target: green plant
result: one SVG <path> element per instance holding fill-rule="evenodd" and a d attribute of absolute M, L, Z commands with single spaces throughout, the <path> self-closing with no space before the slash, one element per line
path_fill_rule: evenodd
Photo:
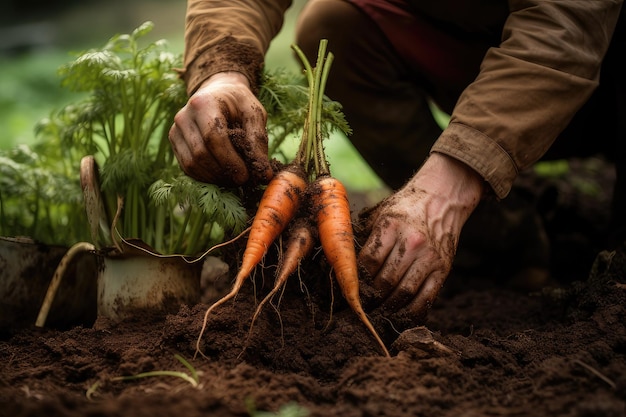
<path fill-rule="evenodd" d="M 142 46 L 139 41 L 154 28 L 151 22 L 146 22 L 131 33 L 112 37 L 102 48 L 85 51 L 60 69 L 63 86 L 81 94 L 81 99 L 65 106 L 38 125 L 37 132 L 45 141 L 59 141 L 61 148 L 83 155 L 93 155 L 101 168 L 101 186 L 105 202 L 105 208 L 109 215 L 120 212 L 115 223 L 116 229 L 123 238 L 139 238 L 159 252 L 191 254 L 222 239 L 224 232 L 241 232 L 247 219 L 246 213 L 234 191 L 223 189 L 214 185 L 199 183 L 185 176 L 178 166 L 168 139 L 168 133 L 175 114 L 187 101 L 185 89 L 175 70 L 180 64 L 180 56 L 167 52 L 167 42 L 161 40 Z"/>
<path fill-rule="evenodd" d="M 184 358 L 178 354 L 173 355 L 190 372 L 164 370 L 143 372 L 133 375 L 129 375 L 111 378 L 111 381 L 115 382 L 120 381 L 129 381 L 152 377 L 174 377 L 179 378 L 189 383 L 196 389 L 199 385 L 199 375 L 195 368 Z M 100 387 L 102 381 L 97 381 L 88 387 L 85 394 L 88 400 L 92 400 Z"/>
<path fill-rule="evenodd" d="M 53 142 L 44 142 L 31 146 L 19 145 L 12 149 L 0 152 L 0 236 L 28 236 L 49 244 L 63 244 L 89 239 L 89 229 L 82 208 L 82 196 L 78 179 L 70 162 L 72 157 Z"/>
<path fill-rule="evenodd" d="M 189 374 L 181 371 L 170 371 L 166 370 L 145 372 L 133 375 L 117 377 L 112 378 L 113 381 L 126 381 L 151 377 L 170 376 L 180 378 L 191 384 L 193 387 L 197 387 L 199 383 L 199 377 L 197 372 L 191 364 L 180 355 L 176 354 L 175 358 L 185 366 L 189 372 Z"/>

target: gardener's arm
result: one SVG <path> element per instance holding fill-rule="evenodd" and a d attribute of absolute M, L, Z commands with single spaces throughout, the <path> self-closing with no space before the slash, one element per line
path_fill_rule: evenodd
<path fill-rule="evenodd" d="M 462 94 L 453 112 L 450 123 L 433 147 L 431 156 L 412 179 L 380 208 L 370 238 L 361 251 L 361 261 L 374 278 L 375 285 L 380 291 L 383 306 L 393 311 L 404 309 L 417 318 L 422 317 L 434 301 L 450 270 L 462 226 L 479 201 L 483 185 L 501 199 L 507 195 L 518 172 L 538 160 L 547 150 L 596 88 L 602 59 L 608 47 L 619 13 L 621 1 L 524 1 L 510 0 L 511 13 L 503 29 L 503 40 L 499 47 L 490 49 L 485 56 L 478 77 Z"/>
<path fill-rule="evenodd" d="M 228 185 L 240 185 L 251 180 L 255 182 L 267 182 L 272 176 L 267 154 L 266 113 L 256 97 L 265 55 L 271 41 L 281 28 L 285 10 L 291 5 L 291 0 L 189 0 L 186 19 L 184 66 L 181 76 L 185 80 L 190 98 L 187 104 L 176 116 L 175 123 L 170 132 L 170 140 L 181 167 L 189 175 L 201 181 Z"/>
<path fill-rule="evenodd" d="M 577 1 L 509 0 L 511 12 L 504 26 L 501 45 L 489 50 L 484 58 L 479 75 L 464 91 L 453 110 L 450 123 L 434 146 L 433 151 L 447 154 L 466 163 L 485 178 L 497 196 L 502 199 L 507 195 L 518 172 L 528 167 L 541 158 L 597 87 L 601 64 L 609 45 L 620 11 L 622 0 Z"/>

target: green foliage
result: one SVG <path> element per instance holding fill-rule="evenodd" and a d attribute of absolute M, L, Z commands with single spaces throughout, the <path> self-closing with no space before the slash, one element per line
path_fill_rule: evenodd
<path fill-rule="evenodd" d="M 187 98 L 184 84 L 175 70 L 182 66 L 180 55 L 169 53 L 164 39 L 143 45 L 141 41 L 154 27 L 148 21 L 130 33 L 113 36 L 103 47 L 82 52 L 59 69 L 62 87 L 76 95 L 76 99 L 56 110 L 38 123 L 35 130 L 38 140 L 32 148 L 22 147 L 0 153 L 0 235 L 24 234 L 44 242 L 71 245 L 80 240 L 86 240 L 89 232 L 80 185 L 80 159 L 92 154 L 100 167 L 100 182 L 109 224 L 118 210 L 118 195 L 122 200 L 121 214 L 115 223 L 116 237 L 139 238 L 161 253 L 195 255 L 243 230 L 248 219 L 239 197 L 240 189 L 228 189 L 195 181 L 183 174 L 172 151 L 168 136 L 176 112 L 185 105 Z M 285 139 L 302 135 L 310 98 L 306 80 L 303 75 L 279 69 L 264 74 L 259 96 L 268 113 L 267 129 L 270 140 L 269 157 L 288 162 L 293 158 L 285 152 Z M 338 103 L 322 96 L 320 103 L 325 123 L 320 127 L 325 137 L 334 131 L 348 133 L 349 129 Z"/>
<path fill-rule="evenodd" d="M 82 52 L 72 61 L 62 66 L 59 71 L 63 87 L 75 93 L 78 99 L 54 112 L 36 126 L 37 148 L 47 148 L 40 153 L 31 152 L 30 156 L 23 147 L 3 153 L 2 178 L 0 185 L 0 235 L 25 234 L 48 243 L 73 244 L 77 239 L 84 240 L 89 230 L 85 217 L 79 180 L 80 159 L 86 155 L 93 155 L 101 168 L 101 186 L 108 213 L 116 213 L 118 196 L 123 197 L 122 215 L 115 227 L 124 238 L 140 238 L 159 252 L 194 254 L 222 240 L 225 233 L 238 232 L 243 229 L 247 218 L 235 191 L 193 181 L 181 172 L 167 137 L 175 114 L 185 103 L 187 98 L 184 84 L 175 71 L 181 64 L 181 57 L 167 51 L 167 43 L 161 40 L 142 46 L 140 40 L 153 29 L 152 23 L 146 22 L 131 33 L 113 36 L 102 48 Z M 56 229 L 61 225 L 67 226 L 65 235 Z M 81 219 L 80 224 L 69 225 L 76 219 Z"/>
<path fill-rule="evenodd" d="M 102 49 L 93 49 L 82 53 L 73 61 L 61 67 L 62 85 L 72 91 L 84 93 L 84 99 L 64 107 L 38 127 L 38 133 L 49 138 L 59 136 L 63 148 L 79 150 L 84 155 L 93 154 L 101 167 L 101 185 L 109 213 L 115 213 L 117 206 L 117 195 L 123 196 L 124 202 L 123 216 L 118 225 L 122 237 L 140 237 L 160 251 L 165 249 L 151 239 L 151 231 L 164 223 L 168 213 L 162 211 L 156 212 L 149 209 L 150 196 L 147 191 L 150 184 L 165 175 L 181 175 L 176 169 L 176 164 L 167 137 L 175 112 L 185 103 L 186 97 L 184 87 L 173 69 L 180 64 L 180 57 L 167 52 L 165 41 L 158 41 L 141 48 L 138 40 L 151 31 L 153 25 L 148 21 L 128 35 L 115 35 Z"/>
<path fill-rule="evenodd" d="M 535 173 L 541 177 L 548 178 L 558 178 L 563 177 L 570 172 L 568 160 L 561 159 L 563 160 L 547 161 L 541 161 L 536 163 L 533 167 Z"/>
<path fill-rule="evenodd" d="M 50 144 L 42 143 L 32 147 L 21 145 L 6 151 L 0 151 L 0 236 L 28 236 L 50 244 L 62 244 L 88 239 L 89 229 L 82 208 L 82 197 L 78 177 L 70 175 L 70 168 L 65 157 L 61 155 L 61 149 Z"/>
<path fill-rule="evenodd" d="M 286 162 L 293 158 L 293 155 L 285 155 L 284 148 L 286 139 L 296 135 L 304 135 L 303 129 L 308 115 L 308 109 L 310 94 L 306 77 L 302 74 L 291 72 L 278 68 L 272 71 L 265 71 L 259 93 L 259 99 L 268 113 L 267 129 L 270 140 L 269 155 Z M 321 118 L 324 122 L 320 127 L 324 138 L 330 137 L 333 132 L 350 134 L 351 130 L 343 114 L 341 104 L 324 96 L 322 101 Z"/>
<path fill-rule="evenodd" d="M 159 210 L 172 213 L 180 212 L 179 224 L 175 233 L 165 236 L 156 229 L 154 239 L 158 246 L 167 247 L 169 253 L 181 253 L 183 249 L 187 253 L 197 253 L 207 249 L 207 242 L 218 242 L 222 240 L 224 235 L 224 229 L 236 234 L 241 232 L 248 219 L 247 214 L 238 197 L 231 191 L 225 190 L 213 184 L 201 183 L 185 176 L 178 176 L 168 181 L 160 179 L 152 184 L 148 191 L 152 198 L 154 206 Z M 211 223 L 205 220 L 212 219 Z"/>

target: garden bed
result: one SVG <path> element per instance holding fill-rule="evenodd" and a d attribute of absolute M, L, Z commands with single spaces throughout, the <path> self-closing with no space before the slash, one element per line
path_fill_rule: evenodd
<path fill-rule="evenodd" d="M 93 325 L 65 330 L 27 328 L 1 336 L 0 416 L 124 416 L 183 415 L 190 417 L 211 415 L 246 416 L 252 408 L 275 411 L 292 402 L 316 416 L 415 416 L 556 415 L 579 416 L 621 416 L 626 409 L 626 250 L 621 251 L 600 253 L 589 280 L 531 294 L 513 290 L 505 284 L 486 279 L 452 276 L 430 315 L 425 328 L 408 329 L 398 336 L 384 319 L 374 311 L 371 318 L 390 344 L 393 358 L 385 358 L 358 319 L 337 300 L 330 318 L 325 276 L 304 278 L 309 294 L 303 294 L 296 279 L 290 283 L 277 310 L 268 307 L 260 316 L 248 338 L 249 323 L 256 304 L 251 284 L 235 301 L 216 311 L 209 323 L 202 347 L 207 358 L 193 356 L 206 305 L 184 306 L 177 314 L 164 317 L 141 316 L 115 325 L 101 317 Z M 189 372 L 174 355 L 185 357 L 199 374 L 198 388 L 183 379 L 169 376 L 146 377 L 130 381 L 112 381 L 113 377 L 164 370 Z M 261 278 L 255 277 L 259 292 Z"/>
<path fill-rule="evenodd" d="M 571 187 L 579 172 L 605 190 L 611 190 L 611 170 L 604 166 L 593 173 L 574 162 L 567 180 L 527 181 L 534 194 L 511 199 L 518 229 L 529 232 L 525 235 L 491 224 L 503 235 L 482 230 L 481 241 L 486 257 L 469 262 L 458 262 L 423 326 L 412 327 L 397 319 L 394 326 L 375 309 L 369 315 L 389 347 L 393 357 L 386 359 L 368 331 L 343 302 L 338 290 L 329 286 L 329 274 L 319 255 L 302 265 L 301 281 L 293 276 L 275 309 L 268 304 L 250 331 L 250 321 L 257 303 L 269 289 L 275 261 L 267 257 L 263 274 L 258 270 L 252 282 L 247 282 L 238 297 L 212 312 L 201 345 L 203 356 L 194 354 L 206 307 L 229 289 L 232 272 L 207 285 L 202 304 L 183 306 L 177 313 L 164 316 L 137 315 L 118 324 L 104 318 L 71 328 L 22 326 L 0 332 L 0 415 L 16 417 L 49 415 L 62 416 L 233 416 L 264 415 L 258 409 L 290 417 L 305 409 L 312 416 L 480 416 L 503 415 L 530 416 L 621 416 L 626 415 L 626 246 L 613 251 L 598 251 L 599 234 L 606 226 L 608 204 L 605 193 L 583 194 Z M 539 265 L 551 269 L 551 278 L 533 290 L 519 288 L 520 268 L 510 259 L 534 259 L 516 247 L 514 235 L 533 253 L 533 240 L 547 237 L 528 226 L 535 215 L 523 208 L 519 201 L 545 201 L 541 194 L 548 189 L 559 191 L 548 208 L 544 204 L 538 214 L 552 245 L 552 264 Z M 174 371 L 192 374 L 176 356 L 184 358 L 198 374 L 197 386 L 182 378 L 162 375 L 124 381 L 114 379 L 148 372 Z M 469 232 L 459 254 L 460 261 L 474 256 L 475 238 Z M 371 289 L 364 282 L 361 288 L 366 308 L 371 306 Z M 229 259 L 235 259 L 241 244 L 230 247 Z M 537 264 L 525 270 L 527 278 L 537 271 Z"/>

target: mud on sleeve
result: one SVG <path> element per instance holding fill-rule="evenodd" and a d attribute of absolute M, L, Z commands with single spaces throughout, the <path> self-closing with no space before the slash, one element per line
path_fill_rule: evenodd
<path fill-rule="evenodd" d="M 283 25 L 284 13 L 291 4 L 291 0 L 188 0 L 185 31 L 184 67 L 181 76 L 186 81 L 188 95 L 192 94 L 204 80 L 216 73 L 224 71 L 237 71 L 242 73 L 249 79 L 251 86 L 256 89 L 264 60 L 264 56 L 271 41 Z"/>
<path fill-rule="evenodd" d="M 607 49 L 620 12 L 621 0 L 579 1 L 575 0 L 535 1 L 510 0 L 511 12 L 504 27 L 502 41 L 499 46 L 489 49 L 482 63 L 479 75 L 464 91 L 454 108 L 449 126 L 434 145 L 433 150 L 452 156 L 468 164 L 483 176 L 498 197 L 502 198 L 507 195 L 518 172 L 540 159 L 597 87 L 601 63 Z"/>

